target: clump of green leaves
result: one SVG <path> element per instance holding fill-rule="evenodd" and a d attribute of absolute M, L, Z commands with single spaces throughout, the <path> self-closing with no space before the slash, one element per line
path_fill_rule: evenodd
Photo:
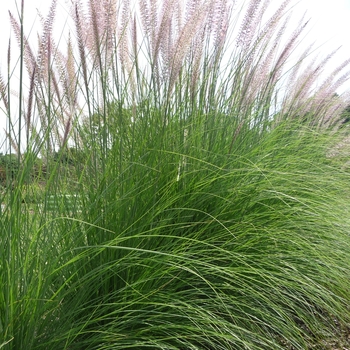
<path fill-rule="evenodd" d="M 70 35 L 66 55 L 60 52 L 51 37 L 56 4 L 53 0 L 36 57 L 13 16 L 11 21 L 22 49 L 21 58 L 28 71 L 31 81 L 27 109 L 21 111 L 26 129 L 26 155 L 19 154 L 23 146 L 15 136 L 10 109 L 8 134 L 18 151 L 16 185 L 12 190 L 8 189 L 0 227 L 0 283 L 5 287 L 0 292 L 0 347 L 7 349 L 278 349 L 311 347 L 335 332 L 337 325 L 349 322 L 349 237 L 350 219 L 347 208 L 349 175 L 334 150 L 344 137 L 340 112 L 347 102 L 334 92 L 347 75 L 341 75 L 346 64 L 336 68 L 331 78 L 316 86 L 317 79 L 329 57 L 318 65 L 315 72 L 310 64 L 303 70 L 309 51 L 291 67 L 289 63 L 304 27 L 305 22 L 284 42 L 285 19 L 290 1 L 286 1 L 264 22 L 267 2 L 251 0 L 245 10 L 234 12 L 229 1 L 188 1 L 184 3 L 139 1 L 135 12 L 128 1 L 89 1 L 86 14 L 78 1 L 73 4 L 72 16 L 76 29 L 76 49 Z M 35 129 L 33 105 L 37 108 L 40 128 Z M 23 194 L 29 196 L 30 206 L 22 202 Z M 32 177 L 33 169 L 40 169 L 40 175 Z"/>

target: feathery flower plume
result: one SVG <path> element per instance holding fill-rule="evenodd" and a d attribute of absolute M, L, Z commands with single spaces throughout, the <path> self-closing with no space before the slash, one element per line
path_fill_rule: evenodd
<path fill-rule="evenodd" d="M 62 146 L 66 145 L 68 138 L 71 128 L 71 118 L 69 118 L 65 126 L 64 133 L 63 135 L 61 147 L 64 147 Z"/>
<path fill-rule="evenodd" d="M 169 68 L 170 74 L 169 87 L 169 91 L 171 91 L 180 71 L 185 58 L 188 53 L 194 38 L 200 33 L 200 29 L 202 24 L 206 17 L 207 13 L 207 7 L 200 4 L 200 8 L 196 8 L 192 10 L 192 17 L 188 18 L 180 32 L 170 52 L 171 62 Z"/>
<path fill-rule="evenodd" d="M 174 13 L 175 11 L 173 18 L 174 23 L 174 27 L 173 27 L 175 32 L 178 33 L 183 26 L 184 18 L 183 11 L 184 11 L 182 2 L 180 1 L 176 1 L 175 4 Z"/>
<path fill-rule="evenodd" d="M 131 65 L 129 49 L 129 28 L 131 21 L 131 17 L 129 12 L 130 0 L 127 1 L 126 0 L 122 9 L 121 22 L 119 30 L 119 44 L 118 46 L 121 65 L 122 70 L 124 70 L 128 76 L 131 70 Z"/>
<path fill-rule="evenodd" d="M 259 80 L 265 80 L 270 87 L 274 83 L 271 79 L 271 73 L 273 70 L 272 66 L 274 57 L 276 56 L 278 48 L 280 41 L 284 34 L 288 24 L 290 17 L 287 17 L 278 31 L 275 37 L 272 37 L 269 32 L 265 32 L 267 37 L 263 38 L 264 42 L 263 45 L 265 45 L 265 41 L 268 48 L 269 42 L 271 39 L 272 43 L 270 50 L 267 53 L 263 60 L 259 64 L 259 70 L 258 74 L 259 76 Z"/>
<path fill-rule="evenodd" d="M 33 71 L 36 64 L 36 60 L 28 41 L 27 37 L 23 34 L 23 56 L 26 67 L 29 75 L 31 75 Z M 10 21 L 15 34 L 15 35 L 18 45 L 21 45 L 21 27 L 19 23 L 13 16 L 9 10 Z M 8 65 L 9 67 L 10 57 L 10 50 L 8 50 Z M 9 44 L 10 46 L 10 41 Z"/>
<path fill-rule="evenodd" d="M 5 82 L 3 77 L 1 73 L 0 74 L 0 93 L 1 99 L 4 104 L 6 110 L 8 113 L 9 107 L 8 103 L 7 90 L 7 84 Z"/>
<path fill-rule="evenodd" d="M 164 62 L 169 63 L 170 56 L 169 58 L 171 48 L 173 44 L 173 31 L 174 29 L 172 23 L 172 18 L 174 11 L 174 6 L 175 4 L 173 0 L 165 0 L 161 11 L 161 15 L 159 27 L 157 30 L 157 37 L 155 45 L 155 51 L 157 56 L 160 49 L 160 51 Z"/>
<path fill-rule="evenodd" d="M 87 72 L 87 66 L 85 50 L 85 43 L 83 37 L 82 25 L 80 17 L 78 8 L 78 4 L 76 4 L 75 7 L 75 22 L 77 35 L 78 47 L 80 58 L 83 76 L 87 102 L 88 100 L 88 108 L 90 108 L 89 97 L 88 77 Z M 91 113 L 91 111 L 89 111 L 89 116 Z"/>
<path fill-rule="evenodd" d="M 7 54 L 7 64 L 8 70 L 10 69 L 11 53 L 11 39 L 9 39 Z"/>
<path fill-rule="evenodd" d="M 347 59 L 344 61 L 337 67 L 332 72 L 329 76 L 324 82 L 320 88 L 320 91 L 323 91 L 329 89 L 329 87 L 331 84 L 331 83 L 338 74 L 346 68 L 349 67 L 350 61 L 350 59 Z"/>
<path fill-rule="evenodd" d="M 139 6 L 141 18 L 144 34 L 149 46 L 151 57 L 156 57 L 155 47 L 156 35 L 157 35 L 156 30 L 158 26 L 157 5 L 157 0 L 139 0 Z"/>
<path fill-rule="evenodd" d="M 205 29 L 204 27 L 197 37 L 193 44 L 192 55 L 193 57 L 191 61 L 192 72 L 191 73 L 191 82 L 190 89 L 193 102 L 194 101 L 201 72 L 201 68 L 203 52 L 204 51 L 203 46 L 204 41 L 205 37 Z"/>
<path fill-rule="evenodd" d="M 105 51 L 106 55 L 114 50 L 116 30 L 117 26 L 117 5 L 116 0 L 104 0 L 102 4 L 103 13 L 104 43 L 106 47 Z"/>
<path fill-rule="evenodd" d="M 132 29 L 132 44 L 133 58 L 136 66 L 138 63 L 138 53 L 139 49 L 138 44 L 137 27 L 136 20 L 136 15 L 134 15 Z M 136 68 L 137 70 L 137 67 Z"/>
<path fill-rule="evenodd" d="M 254 100 L 266 98 L 271 95 L 276 83 L 273 79 L 273 72 L 274 68 L 272 67 L 273 61 L 277 53 L 281 39 L 287 27 L 289 20 L 289 16 L 284 20 L 278 29 L 277 27 L 283 16 L 283 12 L 289 1 L 285 1 L 269 19 L 263 28 L 261 32 L 257 33 L 257 38 L 248 45 L 247 41 L 241 52 L 241 76 L 241 83 L 238 88 L 242 91 L 240 104 L 248 106 L 252 105 Z M 262 11 L 265 11 L 267 4 L 265 1 Z M 248 9 L 248 12 L 253 10 Z"/>
<path fill-rule="evenodd" d="M 156 36 L 157 35 L 156 28 L 158 28 L 158 7 L 157 0 L 149 0 L 150 2 L 149 10 L 150 10 L 149 16 L 151 23 L 150 34 L 151 44 L 153 48 L 155 48 Z M 153 57 L 156 57 L 156 52 L 153 52 Z"/>
<path fill-rule="evenodd" d="M 323 72 L 324 68 L 329 61 L 338 51 L 338 48 L 331 53 L 323 60 L 315 66 L 317 59 L 318 58 L 314 58 L 309 65 L 305 68 L 303 72 L 298 75 L 298 71 L 300 68 L 301 64 L 311 48 L 311 47 L 306 51 L 305 51 L 301 58 L 300 63 L 297 63 L 291 75 L 288 85 L 288 92 L 289 100 L 300 105 L 297 109 L 301 108 L 300 104 L 307 99 L 308 96 L 312 95 L 312 88 L 316 88 L 316 82 L 317 80 Z M 296 81 L 297 75 L 298 77 Z M 306 113 L 306 111 L 303 112 Z"/>
<path fill-rule="evenodd" d="M 282 25 L 280 25 L 280 29 L 278 29 L 278 25 L 279 25 L 285 13 L 284 13 L 287 7 L 291 0 L 285 0 L 269 19 L 263 28 L 256 41 L 260 43 L 262 40 L 264 45 L 268 46 L 272 44 L 272 49 L 271 47 L 270 52 L 276 48 L 280 42 L 281 39 L 284 33 L 290 18 L 290 13 L 284 21 Z M 278 30 L 277 35 L 276 32 L 277 28 Z"/>
<path fill-rule="evenodd" d="M 287 85 L 290 92 L 286 94 L 290 96 L 293 94 L 292 88 L 296 86 L 304 86 L 306 81 L 314 81 L 313 77 L 309 74 L 314 68 L 315 63 L 316 61 L 316 57 L 311 61 L 303 72 L 300 72 L 302 66 L 305 61 L 309 56 L 314 44 L 310 44 L 304 51 L 300 56 L 298 60 L 292 68 L 288 81 Z M 311 82 L 306 90 L 308 91 L 312 84 Z M 294 91 L 299 91 L 299 89 L 295 89 Z"/>
<path fill-rule="evenodd" d="M 130 7 L 130 0 L 126 0 L 124 4 L 121 17 L 119 32 L 120 34 L 118 39 L 119 41 L 118 49 L 120 60 L 121 65 L 121 69 L 125 77 L 125 81 L 130 81 L 130 88 L 132 96 L 135 96 L 136 92 L 136 86 L 133 71 L 135 67 L 135 60 L 133 63 L 131 60 L 132 55 L 130 52 L 130 40 L 134 41 L 131 43 L 133 51 L 137 50 L 137 43 L 133 40 L 136 40 L 137 33 L 136 22 L 134 24 L 134 28 L 130 26 L 133 24 L 132 20 L 132 16 L 129 9 Z"/>
<path fill-rule="evenodd" d="M 299 27 L 292 35 L 290 39 L 287 43 L 285 47 L 280 55 L 277 60 L 272 72 L 272 81 L 276 81 L 279 77 L 282 72 L 282 70 L 287 59 L 288 59 L 291 52 L 294 48 L 296 44 L 297 40 L 303 31 L 306 27 L 309 21 L 307 21 Z"/>
<path fill-rule="evenodd" d="M 101 73 L 103 70 L 101 51 L 102 40 L 103 34 L 102 29 L 99 22 L 100 22 L 99 9 L 96 7 L 98 6 L 96 1 L 92 0 L 89 1 L 90 18 L 92 29 L 92 36 L 94 40 L 94 51 L 95 57 L 94 65 L 95 65 L 100 68 Z"/>
<path fill-rule="evenodd" d="M 53 97 L 58 103 L 61 108 L 62 105 L 62 100 L 60 88 L 58 82 L 55 71 L 51 68 L 50 69 L 50 81 L 53 88 L 53 89 L 50 90 L 53 91 Z M 58 59 L 55 60 L 58 61 Z"/>
<path fill-rule="evenodd" d="M 36 75 L 35 68 L 34 69 L 31 76 L 30 83 L 29 92 L 28 103 L 25 121 L 26 123 L 26 137 L 27 143 L 29 142 L 31 125 L 32 123 L 32 110 L 33 100 L 35 85 L 35 73 Z"/>
<path fill-rule="evenodd" d="M 251 0 L 249 4 L 239 33 L 236 40 L 238 46 L 242 47 L 244 49 L 251 44 L 254 35 L 257 27 L 258 21 L 256 21 L 257 14 L 260 4 L 262 0 Z"/>
<path fill-rule="evenodd" d="M 147 0 L 140 0 L 139 3 L 139 7 L 141 19 L 142 27 L 143 25 L 143 30 L 145 34 L 145 37 L 148 38 L 150 37 L 150 32 L 151 24 L 149 14 L 149 10 Z"/>
<path fill-rule="evenodd" d="M 212 1 L 209 8 L 209 17 L 212 12 L 214 17 L 212 20 L 208 18 L 208 28 L 213 27 L 212 31 L 213 31 L 214 38 L 213 45 L 216 52 L 220 53 L 222 50 L 226 41 L 227 34 L 229 26 L 229 22 L 231 17 L 231 13 L 233 6 L 233 4 L 228 5 L 227 0 L 222 0 L 220 1 Z M 209 35 L 211 30 L 208 29 Z"/>
<path fill-rule="evenodd" d="M 52 46 L 52 33 L 53 25 L 55 17 L 57 2 L 57 0 L 53 0 L 50 7 L 48 15 L 44 23 L 43 28 L 43 33 L 40 39 L 39 47 L 39 51 L 36 63 L 37 77 L 39 84 L 45 75 L 49 74 L 49 65 L 51 64 Z"/>
<path fill-rule="evenodd" d="M 75 63 L 72 44 L 71 40 L 71 36 L 69 34 L 67 49 L 66 70 L 67 74 L 65 76 L 65 94 L 67 101 L 72 110 L 75 106 L 77 101 L 77 90 L 76 92 L 77 84 L 77 74 L 75 70 Z"/>
<path fill-rule="evenodd" d="M 86 38 L 86 43 L 89 48 L 91 56 L 96 59 L 95 64 L 98 64 L 100 70 L 102 70 L 109 66 L 111 62 L 111 54 L 113 53 L 116 38 L 117 20 L 117 4 L 116 0 L 100 0 L 102 1 L 89 0 L 89 17 L 87 25 Z M 124 1 L 124 7 L 130 8 L 130 1 Z M 93 40 L 89 40 L 90 36 Z"/>

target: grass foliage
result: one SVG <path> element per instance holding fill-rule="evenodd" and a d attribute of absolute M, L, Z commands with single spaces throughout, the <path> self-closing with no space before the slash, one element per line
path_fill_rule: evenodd
<path fill-rule="evenodd" d="M 334 93 L 347 77 L 347 61 L 321 82 L 323 68 L 331 57 L 318 61 L 310 60 L 310 48 L 301 55 L 294 56 L 305 22 L 291 35 L 285 30 L 291 1 L 285 1 L 278 10 L 266 18 L 266 2 L 252 0 L 245 9 L 228 1 L 184 1 L 184 8 L 176 1 L 138 1 L 135 8 L 127 1 L 90 1 L 86 8 L 77 0 L 72 6 L 72 19 L 75 26 L 74 40 L 69 36 L 66 53 L 61 52 L 52 37 L 56 4 L 53 0 L 36 53 L 23 32 L 22 16 L 18 21 L 11 15 L 11 23 L 21 49 L 19 66 L 12 67 L 9 53 L 7 79 L 0 77 L 1 98 L 8 121 L 7 138 L 17 155 L 16 174 L 3 179 L 0 233 L 0 349 L 307 349 L 336 334 L 338 325 L 350 323 L 350 283 L 348 269 L 350 262 L 349 174 L 336 150 L 347 136 L 340 114 L 349 101 Z M 11 105 L 11 71 L 20 70 L 19 120 L 15 120 Z M 23 89 L 28 72 L 28 92 Z M 4 166 L 2 175 L 12 171 Z"/>

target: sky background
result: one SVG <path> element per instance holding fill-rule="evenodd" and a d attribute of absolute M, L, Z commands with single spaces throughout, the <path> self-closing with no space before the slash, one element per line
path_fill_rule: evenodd
<path fill-rule="evenodd" d="M 291 26 L 291 33 L 295 28 L 292 24 L 296 25 L 306 11 L 306 18 L 311 18 L 307 31 L 307 35 L 304 39 L 301 46 L 307 47 L 311 42 L 316 42 L 316 46 L 321 57 L 325 57 L 335 49 L 342 46 L 336 57 L 330 63 L 329 68 L 329 72 L 350 57 L 350 0 L 292 0 L 292 5 L 294 3 Z M 12 45 L 11 62 L 13 66 L 18 58 L 18 45 L 11 29 L 8 11 L 7 10 L 11 11 L 15 18 L 19 18 L 18 10 L 21 4 L 21 0 L 0 0 L 1 5 L 0 18 L 0 44 L 2 49 L 0 51 L 0 72 L 6 77 L 7 65 L 7 49 L 10 36 Z M 45 17 L 51 4 L 51 0 L 24 0 L 24 16 L 25 34 L 33 39 L 36 38 L 36 33 L 41 31 L 40 18 L 38 11 Z M 70 23 L 66 21 L 69 15 L 68 11 L 69 5 L 72 0 L 58 0 L 57 12 L 54 27 L 54 32 L 57 36 L 56 41 L 60 41 L 65 44 L 67 41 L 67 37 L 58 38 L 63 31 L 67 34 Z M 0 111 L 0 149 L 3 139 L 3 130 L 6 125 L 6 117 Z M 283 0 L 270 0 L 270 7 L 272 8 L 280 6 Z M 339 92 L 350 91 L 350 81 Z M 240 3 L 249 0 L 236 0 Z M 74 27 L 69 29 L 74 33 Z M 3 108 L 2 103 L 0 103 L 0 108 Z"/>

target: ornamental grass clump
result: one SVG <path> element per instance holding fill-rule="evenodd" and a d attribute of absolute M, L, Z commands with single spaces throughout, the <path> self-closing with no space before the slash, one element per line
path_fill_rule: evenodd
<path fill-rule="evenodd" d="M 14 178 L 7 177 L 2 193 L 0 255 L 0 349 L 293 349 L 324 348 L 324 342 L 350 323 L 349 238 L 350 218 L 348 209 L 349 175 L 335 149 L 346 137 L 342 112 L 350 102 L 336 91 L 349 75 L 347 61 L 327 76 L 323 74 L 333 54 L 321 60 L 313 59 L 311 47 L 299 54 L 299 45 L 308 21 L 303 20 L 295 31 L 289 30 L 288 21 L 292 1 L 285 1 L 272 13 L 266 1 L 253 0 L 245 5 L 239 1 L 93 1 L 74 1 L 70 11 L 75 28 L 68 36 L 66 53 L 56 41 L 53 32 L 57 1 L 53 0 L 36 50 L 23 31 L 23 11 L 18 21 L 11 13 L 10 20 L 21 50 L 19 67 L 15 68 L 8 54 L 8 78 L 0 77 L 1 102 L 8 121 L 7 135 L 12 153 L 16 153 L 18 170 Z M 16 68 L 20 71 L 19 119 L 14 115 L 11 73 Z M 40 188 L 40 196 L 24 200 L 33 188 Z M 28 91 L 22 87 L 27 78 Z"/>

